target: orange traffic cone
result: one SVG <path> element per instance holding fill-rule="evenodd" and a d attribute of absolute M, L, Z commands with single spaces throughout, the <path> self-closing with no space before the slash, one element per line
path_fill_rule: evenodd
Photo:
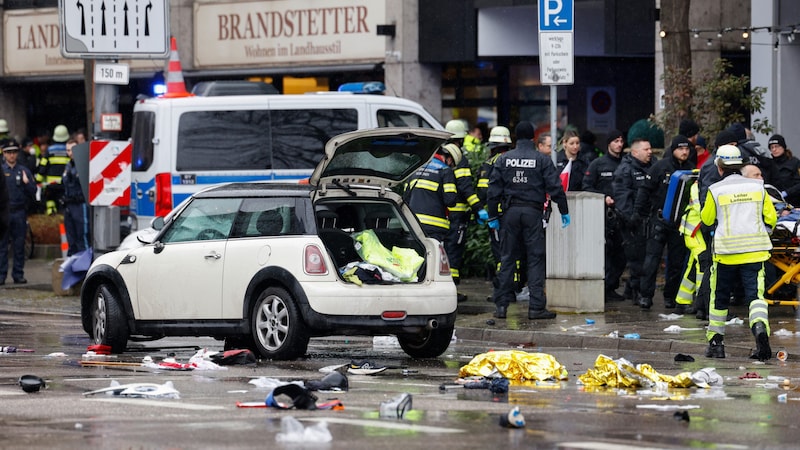
<path fill-rule="evenodd" d="M 187 92 L 182 72 L 182 69 L 177 49 L 176 40 L 173 35 L 171 38 L 171 45 L 170 58 L 168 64 L 167 71 L 165 79 L 166 83 L 166 93 L 161 97 L 169 98 L 186 97 L 194 95 L 188 92 Z"/>

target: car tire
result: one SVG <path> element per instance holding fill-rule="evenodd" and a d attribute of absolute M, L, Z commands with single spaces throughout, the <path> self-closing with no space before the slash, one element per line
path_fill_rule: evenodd
<path fill-rule="evenodd" d="M 253 307 L 250 319 L 253 342 L 259 353 L 266 358 L 276 360 L 288 360 L 298 358 L 306 353 L 309 341 L 309 336 L 297 306 L 287 291 L 281 288 L 271 287 L 264 290 L 259 296 Z"/>
<path fill-rule="evenodd" d="M 100 344 L 110 346 L 112 353 L 123 353 L 126 349 L 129 336 L 129 331 L 127 322 L 120 302 L 114 289 L 107 284 L 103 283 L 98 286 L 93 299 L 92 310 L 92 337 L 94 344 Z"/>
<path fill-rule="evenodd" d="M 414 358 L 434 358 L 439 356 L 445 352 L 450 344 L 454 329 L 454 327 L 447 327 L 445 328 L 438 328 L 431 330 L 427 330 L 420 334 L 408 334 L 398 335 L 398 340 L 401 347 L 408 355 Z"/>

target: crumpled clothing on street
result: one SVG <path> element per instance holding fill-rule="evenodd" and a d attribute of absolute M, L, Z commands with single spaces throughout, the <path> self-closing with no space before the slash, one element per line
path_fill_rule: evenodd
<path fill-rule="evenodd" d="M 460 369 L 459 377 L 478 376 L 488 377 L 495 372 L 512 381 L 536 380 L 540 381 L 555 380 L 564 380 L 568 379 L 567 369 L 551 355 L 542 353 L 532 353 L 516 350 L 483 353 L 476 356 L 466 365 Z"/>
<path fill-rule="evenodd" d="M 587 370 L 585 374 L 579 376 L 579 380 L 584 386 L 620 388 L 636 388 L 641 387 L 650 388 L 660 381 L 672 388 L 687 388 L 694 385 L 690 372 L 684 372 L 674 376 L 660 374 L 647 364 L 639 364 L 635 366 L 624 358 L 613 360 L 609 357 L 604 355 L 599 355 L 595 362 L 595 368 Z"/>

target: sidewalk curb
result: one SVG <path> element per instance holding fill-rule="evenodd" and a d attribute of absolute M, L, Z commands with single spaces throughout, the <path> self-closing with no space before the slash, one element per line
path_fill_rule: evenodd
<path fill-rule="evenodd" d="M 456 337 L 460 339 L 481 342 L 485 344 L 512 345 L 525 344 L 545 348 L 561 348 L 592 349 L 617 353 L 629 351 L 697 355 L 703 359 L 707 345 L 703 343 L 694 343 L 675 340 L 632 339 L 616 338 L 602 336 L 570 335 L 562 333 L 535 331 L 528 331 L 482 328 L 456 327 Z M 725 349 L 727 357 L 742 358 L 749 358 L 751 349 L 733 345 L 726 345 Z"/>

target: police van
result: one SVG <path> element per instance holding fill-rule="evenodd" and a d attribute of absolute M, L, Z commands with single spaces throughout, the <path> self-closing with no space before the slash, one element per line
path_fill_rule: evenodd
<path fill-rule="evenodd" d="M 397 97 L 350 92 L 324 92 L 294 95 L 281 95 L 269 85 L 258 83 L 252 85 L 267 86 L 254 95 L 245 82 L 234 83 L 214 82 L 197 84 L 189 96 L 175 98 L 161 97 L 140 99 L 135 103 L 132 126 L 131 195 L 130 211 L 138 220 L 138 230 L 147 227 L 153 217 L 164 216 L 177 205 L 192 194 L 210 185 L 231 182 L 302 180 L 308 178 L 323 156 L 326 142 L 334 136 L 359 129 L 383 127 L 414 127 L 443 129 L 442 125 L 417 103 Z M 380 90 L 381 83 L 360 84 L 344 88 L 363 91 L 365 87 Z"/>

